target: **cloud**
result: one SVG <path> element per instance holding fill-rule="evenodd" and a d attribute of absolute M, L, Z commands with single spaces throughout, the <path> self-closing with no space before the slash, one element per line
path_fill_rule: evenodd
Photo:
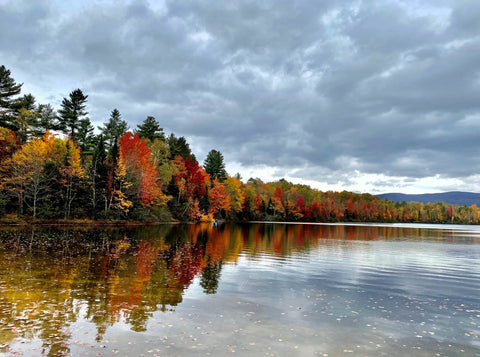
<path fill-rule="evenodd" d="M 0 10 L 0 32 L 12 34 L 0 37 L 0 55 L 15 78 L 40 99 L 58 106 L 63 96 L 79 86 L 88 94 L 90 117 L 98 125 L 107 119 L 112 109 L 117 107 L 132 129 L 149 115 L 155 116 L 166 130 L 187 137 L 200 160 L 213 148 L 220 150 L 228 161 L 253 173 L 249 168 L 273 167 L 275 172 L 289 174 L 294 178 L 331 184 L 338 181 L 357 189 L 371 187 L 364 179 L 378 174 L 413 186 L 424 177 L 456 178 L 460 190 L 468 185 L 468 178 L 475 174 L 480 162 L 475 118 L 480 115 L 479 80 L 480 40 L 477 17 L 480 5 L 477 1 L 345 1 L 305 1 L 295 2 L 154 1 L 101 1 L 93 2 L 3 1 Z M 439 187 L 439 180 L 431 180 Z"/>

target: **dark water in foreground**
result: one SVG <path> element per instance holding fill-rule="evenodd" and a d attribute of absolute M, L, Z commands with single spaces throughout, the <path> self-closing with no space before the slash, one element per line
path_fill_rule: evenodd
<path fill-rule="evenodd" d="M 480 356 L 480 227 L 460 226 L 389 225 L 382 226 L 251 224 L 214 228 L 208 225 L 181 225 L 112 230 L 0 230 L 0 356 L 194 356 L 436 356 Z"/>

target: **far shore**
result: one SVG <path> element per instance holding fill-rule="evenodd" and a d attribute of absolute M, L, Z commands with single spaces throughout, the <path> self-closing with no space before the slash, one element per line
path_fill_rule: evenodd
<path fill-rule="evenodd" d="M 6 218 L 0 219 L 0 229 L 9 227 L 32 228 L 36 227 L 49 228 L 76 228 L 104 228 L 131 227 L 152 226 L 170 224 L 185 224 L 208 223 L 210 222 L 192 222 L 170 221 L 155 222 L 149 221 L 143 222 L 128 220 L 102 220 L 80 219 L 54 219 L 50 220 L 32 219 L 23 219 L 16 217 L 12 218 Z M 263 221 L 243 221 L 241 222 L 231 221 L 237 223 L 267 223 L 290 224 L 315 224 L 338 225 L 362 225 L 403 224 L 398 222 L 373 222 L 351 221 L 325 222 L 304 222 L 272 221 L 265 220 Z M 420 222 L 407 222 L 411 224 L 442 225 L 450 225 L 452 224 L 446 223 Z M 462 225 L 471 225 L 463 223 Z M 222 223 L 227 221 L 221 220 Z"/>
<path fill-rule="evenodd" d="M 3 227 L 124 227 L 143 226 L 165 224 L 176 224 L 180 222 L 142 222 L 123 220 L 101 220 L 79 219 L 66 219 L 44 220 L 28 220 L 16 218 L 14 219 L 0 219 L 0 228 Z"/>

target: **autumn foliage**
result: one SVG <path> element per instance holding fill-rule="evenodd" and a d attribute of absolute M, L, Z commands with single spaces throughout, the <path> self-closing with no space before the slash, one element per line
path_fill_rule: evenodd
<path fill-rule="evenodd" d="M 119 141 L 120 155 L 120 166 L 124 167 L 126 179 L 131 184 L 131 188 L 143 207 L 147 207 L 153 204 L 165 204 L 167 199 L 166 195 L 161 190 L 162 185 L 158 178 L 158 173 L 153 163 L 153 159 L 150 149 L 146 140 L 139 138 L 138 134 L 133 135 L 129 132 L 122 135 Z"/>
<path fill-rule="evenodd" d="M 93 155 L 82 153 L 75 140 L 58 138 L 47 130 L 42 137 L 33 137 L 22 144 L 15 132 L 0 127 L 0 215 L 10 214 L 38 218 L 78 218 L 94 216 L 118 219 L 153 220 L 176 220 L 198 222 L 209 222 L 215 219 L 323 222 L 355 221 L 378 222 L 480 223 L 480 212 L 475 205 L 470 207 L 437 203 L 428 204 L 414 203 L 393 203 L 368 194 L 357 194 L 349 192 L 323 192 L 304 185 L 294 184 L 285 180 L 266 183 L 258 179 L 249 179 L 245 184 L 237 177 L 211 178 L 204 168 L 192 156 L 170 155 L 170 146 L 176 143 L 160 137 L 152 141 L 127 131 L 107 150 L 100 139 Z M 182 141 L 182 151 L 189 147 Z"/>

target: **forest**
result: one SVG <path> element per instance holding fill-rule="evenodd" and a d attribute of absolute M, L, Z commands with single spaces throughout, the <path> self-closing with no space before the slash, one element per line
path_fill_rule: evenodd
<path fill-rule="evenodd" d="M 117 108 L 113 108 L 106 122 L 96 130 L 88 116 L 88 96 L 80 89 L 76 89 L 64 97 L 58 110 L 48 103 L 38 103 L 32 94 L 21 94 L 22 84 L 17 83 L 6 66 L 0 66 L 0 222 L 39 222 L 53 220 L 62 220 L 150 222 L 210 222 L 218 219 L 236 221 L 287 221 L 320 222 L 358 221 L 367 222 L 410 222 L 480 224 L 480 213 L 476 205 L 463 206 L 440 203 L 396 203 L 378 198 L 370 194 L 360 194 L 349 192 L 323 192 L 302 184 L 294 184 L 283 179 L 273 182 L 264 182 L 256 177 L 243 182 L 240 174 L 230 175 L 226 172 L 224 158 L 220 151 L 212 149 L 201 165 L 183 136 L 167 135 L 155 117 L 149 116 L 132 130 Z"/>

